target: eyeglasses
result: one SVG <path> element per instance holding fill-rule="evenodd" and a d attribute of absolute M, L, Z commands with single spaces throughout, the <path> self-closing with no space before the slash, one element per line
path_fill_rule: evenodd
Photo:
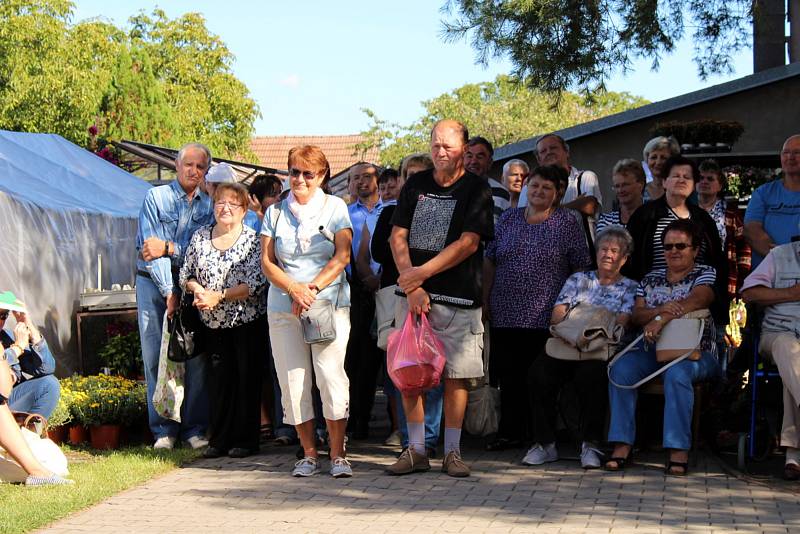
<path fill-rule="evenodd" d="M 0 311 L 0 320 L 5 320 L 7 319 L 9 315 L 9 311 L 7 310 L 3 310 L 5 311 Z"/>
<path fill-rule="evenodd" d="M 692 247 L 692 245 L 687 243 L 664 243 L 662 248 L 666 251 L 670 251 L 674 248 L 679 251 L 682 251 L 688 248 Z"/>
<path fill-rule="evenodd" d="M 223 209 L 227 206 L 230 210 L 237 209 L 241 209 L 242 205 L 240 204 L 227 201 L 219 201 L 221 202 L 216 202 L 214 205 L 216 209 Z"/>
<path fill-rule="evenodd" d="M 317 176 L 317 172 L 307 171 L 303 171 L 292 167 L 289 171 L 290 177 L 297 178 L 301 176 L 306 180 L 313 180 Z"/>

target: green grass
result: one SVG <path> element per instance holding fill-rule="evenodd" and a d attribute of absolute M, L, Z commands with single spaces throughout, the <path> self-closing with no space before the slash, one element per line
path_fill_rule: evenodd
<path fill-rule="evenodd" d="M 70 462 L 70 478 L 76 481 L 76 485 L 35 488 L 29 488 L 22 485 L 0 484 L 0 534 L 22 533 L 42 527 L 54 521 L 102 501 L 110 496 L 169 471 L 197 457 L 198 453 L 190 449 L 177 449 L 169 451 L 154 451 L 151 447 L 140 446 L 105 452 L 74 449 L 66 445 L 62 447 Z"/>

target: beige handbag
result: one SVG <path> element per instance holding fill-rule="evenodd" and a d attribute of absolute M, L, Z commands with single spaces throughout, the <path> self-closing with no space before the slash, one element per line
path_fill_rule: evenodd
<path fill-rule="evenodd" d="M 622 326 L 616 323 L 616 314 L 604 307 L 583 303 L 580 303 L 568 310 L 567 316 L 560 322 L 550 327 L 550 332 L 554 337 L 548 339 L 545 348 L 546 353 L 553 358 L 572 361 L 593 360 L 607 361 L 610 356 L 610 346 L 618 343 L 622 336 L 624 330 Z"/>

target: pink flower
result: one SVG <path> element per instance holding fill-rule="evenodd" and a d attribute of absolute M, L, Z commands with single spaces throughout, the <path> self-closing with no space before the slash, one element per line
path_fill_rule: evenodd
<path fill-rule="evenodd" d="M 98 132 L 98 129 L 96 125 L 93 125 L 89 127 L 88 132 L 91 136 L 96 136 Z"/>

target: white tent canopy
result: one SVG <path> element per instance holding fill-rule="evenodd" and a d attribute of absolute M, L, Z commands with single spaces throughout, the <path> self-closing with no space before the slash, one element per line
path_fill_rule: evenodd
<path fill-rule="evenodd" d="M 102 277 L 105 290 L 113 283 L 133 284 L 135 272 L 135 240 L 138 212 L 150 184 L 57 135 L 0 131 L 0 253 L 4 266 L 0 271 L 0 291 L 11 290 L 27 304 L 31 317 L 41 328 L 57 358 L 62 372 L 77 370 L 74 314 L 78 306 L 79 294 L 87 288 L 96 286 L 98 255 L 102 255 Z"/>

